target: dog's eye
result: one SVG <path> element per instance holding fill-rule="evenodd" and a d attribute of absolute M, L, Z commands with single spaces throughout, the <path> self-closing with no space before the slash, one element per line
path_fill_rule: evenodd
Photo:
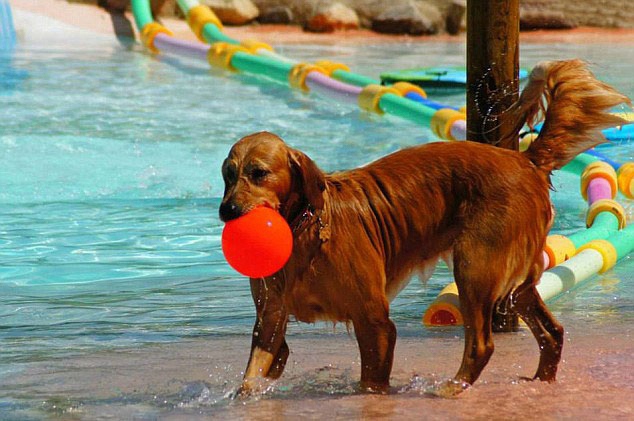
<path fill-rule="evenodd" d="M 251 178 L 255 180 L 261 180 L 266 177 L 269 173 L 267 170 L 260 168 L 254 168 L 251 172 Z"/>
<path fill-rule="evenodd" d="M 231 183 L 235 181 L 237 177 L 237 173 L 234 167 L 228 166 L 224 168 L 223 175 L 223 176 L 226 182 L 227 182 Z"/>

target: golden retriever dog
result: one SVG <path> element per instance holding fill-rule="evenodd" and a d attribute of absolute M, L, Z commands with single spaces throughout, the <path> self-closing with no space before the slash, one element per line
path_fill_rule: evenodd
<path fill-rule="evenodd" d="M 609 108 L 630 100 L 595 78 L 582 61 L 542 62 L 533 70 L 528 84 L 515 106 L 508 110 L 516 121 L 516 133 L 544 116 L 545 124 L 529 149 L 523 153 L 474 142 L 432 143 L 400 150 L 359 168 L 326 175 L 307 155 L 290 147 L 276 135 L 264 131 L 244 137 L 233 146 L 222 166 L 225 190 L 219 213 L 224 222 L 237 218 L 256 207 L 265 206 L 276 210 L 290 223 L 294 239 L 293 253 L 285 266 L 271 277 L 249 279 L 257 314 L 250 355 L 240 392 L 249 395 L 263 380 L 281 377 L 290 351 L 284 336 L 290 315 L 302 322 L 330 321 L 352 323 L 361 355 L 361 390 L 384 393 L 388 390 L 397 331 L 389 316 L 390 303 L 416 272 L 431 274 L 439 256 L 450 255 L 464 320 L 465 342 L 462 363 L 453 381 L 447 381 L 445 393 L 453 394 L 474 383 L 493 353 L 492 316 L 498 305 L 520 316 L 536 337 L 541 353 L 535 379 L 554 382 L 563 344 L 563 328 L 553 317 L 535 289 L 543 270 L 542 253 L 553 216 L 549 194 L 551 171 L 559 169 L 581 152 L 605 141 L 600 129 L 624 123 L 620 118 L 608 113 Z"/>

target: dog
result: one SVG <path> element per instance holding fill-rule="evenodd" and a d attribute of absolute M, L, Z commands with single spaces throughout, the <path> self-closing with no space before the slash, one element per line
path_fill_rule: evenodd
<path fill-rule="evenodd" d="M 594 77 L 581 60 L 542 62 L 533 69 L 528 84 L 517 101 L 508 111 L 515 121 L 514 134 L 544 118 L 540 134 L 524 153 L 473 142 L 431 143 L 400 150 L 359 168 L 326 174 L 307 156 L 271 133 L 261 132 L 244 137 L 233 146 L 222 166 L 225 189 L 219 212 L 222 222 L 237 218 L 262 205 L 278 211 L 289 222 L 295 242 L 290 259 L 279 272 L 269 277 L 249 279 L 257 314 L 248 364 L 239 392 L 247 396 L 265 380 L 281 377 L 290 351 L 284 336 L 290 315 L 300 322 L 330 321 L 352 323 L 361 358 L 360 390 L 381 393 L 388 392 L 397 331 L 389 316 L 390 303 L 416 272 L 430 275 L 440 256 L 450 256 L 464 321 L 465 341 L 462 363 L 452 382 L 447 382 L 445 393 L 453 396 L 476 381 L 493 352 L 492 315 L 500 305 L 522 318 L 539 343 L 540 357 L 534 379 L 554 382 L 562 350 L 564 331 L 546 307 L 535 288 L 543 271 L 542 251 L 554 216 L 549 195 L 551 171 L 561 168 L 581 152 L 605 141 L 600 129 L 621 124 L 623 120 L 607 111 L 612 107 L 630 100 Z"/>

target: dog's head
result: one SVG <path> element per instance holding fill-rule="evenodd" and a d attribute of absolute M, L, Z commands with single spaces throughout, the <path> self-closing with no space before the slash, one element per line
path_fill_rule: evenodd
<path fill-rule="evenodd" d="M 247 136 L 239 140 L 232 148 L 222 166 L 222 173 L 225 185 L 224 195 L 219 212 L 221 220 L 225 222 L 241 216 L 258 206 L 265 206 L 279 211 L 289 222 L 310 205 L 316 210 L 322 209 L 324 204 L 323 193 L 325 186 L 325 175 L 310 158 L 301 152 L 291 148 L 276 135 L 266 132 L 259 132 Z"/>

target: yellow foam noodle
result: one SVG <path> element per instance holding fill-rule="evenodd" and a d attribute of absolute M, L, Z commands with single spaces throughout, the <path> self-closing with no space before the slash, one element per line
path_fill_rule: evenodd
<path fill-rule="evenodd" d="M 524 152 L 529 149 L 530 146 L 534 140 L 538 137 L 538 133 L 530 132 L 529 132 L 520 137 L 519 144 L 519 150 L 520 152 Z"/>
<path fill-rule="evenodd" d="M 618 184 L 620 192 L 628 198 L 630 199 L 634 199 L 634 162 L 629 162 L 620 166 L 617 173 L 618 179 Z"/>
<path fill-rule="evenodd" d="M 292 67 L 288 77 L 289 79 L 289 85 L 295 89 L 299 89 L 307 93 L 310 90 L 306 84 L 306 78 L 309 73 L 315 71 L 320 73 L 326 75 L 326 72 L 320 67 L 314 64 L 308 63 L 299 63 Z"/>
<path fill-rule="evenodd" d="M 273 51 L 273 49 L 269 44 L 256 40 L 250 39 L 246 39 L 248 40 L 244 40 L 239 44 L 242 46 L 247 49 L 250 53 L 256 54 L 258 50 L 262 49 L 270 51 Z"/>
<path fill-rule="evenodd" d="M 205 40 L 202 35 L 204 26 L 209 23 L 216 25 L 221 30 L 224 28 L 220 20 L 208 6 L 203 4 L 200 4 L 188 10 L 186 19 L 189 26 L 198 39 L 205 43 Z"/>
<path fill-rule="evenodd" d="M 173 37 L 173 32 L 157 22 L 151 22 L 142 27 L 141 33 L 141 39 L 143 44 L 152 52 L 156 54 L 161 52 L 156 48 L 154 44 L 154 40 L 157 34 L 163 33 Z"/>
<path fill-rule="evenodd" d="M 422 321 L 424 325 L 429 326 L 463 325 L 464 321 L 460 309 L 460 303 L 456 284 L 452 282 L 445 287 L 431 305 L 427 309 L 423 317 Z"/>
<path fill-rule="evenodd" d="M 627 223 L 627 218 L 626 213 L 622 205 L 614 200 L 610 199 L 601 199 L 592 204 L 588 209 L 586 217 L 586 224 L 588 228 L 592 226 L 597 215 L 602 212 L 609 212 L 616 216 L 618 220 L 619 224 L 619 229 L 624 229 Z"/>
<path fill-rule="evenodd" d="M 315 65 L 323 69 L 328 76 L 332 76 L 333 72 L 337 70 L 350 71 L 350 68 L 346 65 L 342 63 L 334 62 L 327 60 L 320 60 L 316 62 L 315 61 Z"/>
<path fill-rule="evenodd" d="M 393 88 L 385 86 L 373 84 L 369 84 L 363 88 L 358 98 L 358 104 L 360 108 L 366 111 L 382 115 L 384 112 L 380 107 L 379 103 L 382 96 L 387 93 L 391 93 L 395 95 L 402 96 L 400 92 Z"/>
<path fill-rule="evenodd" d="M 577 251 L 575 245 L 568 237 L 561 235 L 548 235 L 544 249 L 550 260 L 549 268 L 560 264 L 574 256 Z"/>
<path fill-rule="evenodd" d="M 616 113 L 614 114 L 630 122 L 634 122 L 634 112 L 624 112 L 622 113 Z"/>
<path fill-rule="evenodd" d="M 435 112 L 431 120 L 431 129 L 439 138 L 449 140 L 456 140 L 451 133 L 451 127 L 456 120 L 466 120 L 466 115 L 460 112 L 450 108 L 443 108 Z"/>
<path fill-rule="evenodd" d="M 250 53 L 244 46 L 222 42 L 216 42 L 210 47 L 207 57 L 210 65 L 232 71 L 238 71 L 231 65 L 231 59 L 236 52 L 242 52 L 250 54 Z"/>
<path fill-rule="evenodd" d="M 407 82 L 399 81 L 390 86 L 400 92 L 403 97 L 409 93 L 413 92 L 418 94 L 424 98 L 428 98 L 426 92 L 420 87 L 411 83 Z"/>
<path fill-rule="evenodd" d="M 587 200 L 587 191 L 589 183 L 596 178 L 602 178 L 609 182 L 610 184 L 612 195 L 611 199 L 615 198 L 618 191 L 617 178 L 617 173 L 611 165 L 602 161 L 595 161 L 586 166 L 581 175 L 581 193 L 584 199 Z"/>

